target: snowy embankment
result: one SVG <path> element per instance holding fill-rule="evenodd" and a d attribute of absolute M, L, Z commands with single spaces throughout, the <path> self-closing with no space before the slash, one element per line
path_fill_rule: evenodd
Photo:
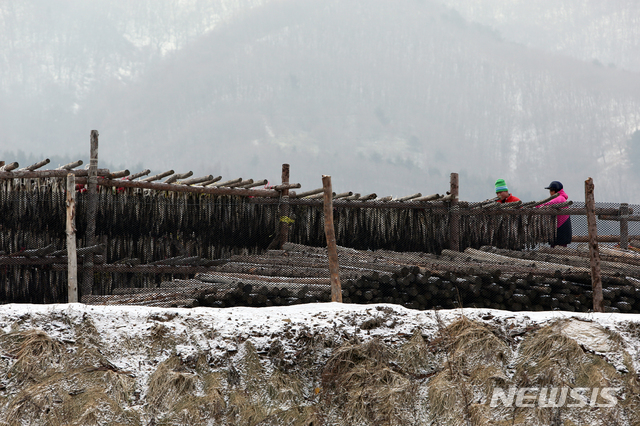
<path fill-rule="evenodd" d="M 0 424 L 203 424 L 467 424 L 498 424 L 639 424 L 640 315 L 554 312 L 515 312 L 481 309 L 418 311 L 395 305 L 356 305 L 330 303 L 263 308 L 224 308 L 166 309 L 145 307 L 66 305 L 0 305 L 0 412 L 6 413 Z"/>

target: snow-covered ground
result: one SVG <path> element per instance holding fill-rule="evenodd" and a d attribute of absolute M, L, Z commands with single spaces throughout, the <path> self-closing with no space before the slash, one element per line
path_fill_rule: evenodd
<path fill-rule="evenodd" d="M 253 345 L 266 371 L 273 367 L 269 358 L 276 344 L 281 346 L 281 362 L 293 366 L 301 354 L 304 337 L 323 336 L 335 343 L 315 346 L 317 360 L 326 360 L 337 347 L 347 342 L 365 342 L 377 338 L 390 347 L 399 347 L 409 341 L 418 329 L 426 342 L 437 344 L 437 337 L 444 327 L 463 318 L 502 330 L 516 345 L 527 337 L 527 333 L 553 323 L 561 323 L 560 331 L 565 336 L 576 341 L 585 352 L 601 357 L 621 372 L 629 372 L 630 364 L 635 371 L 640 370 L 640 314 L 545 312 L 515 312 L 481 309 L 418 311 L 395 305 L 361 305 L 325 303 L 263 308 L 220 308 L 168 309 L 126 306 L 95 306 L 79 304 L 36 305 L 24 304 L 0 305 L 0 411 L 9 409 L 16 394 L 21 391 L 11 372 L 18 356 L 9 349 L 9 335 L 38 329 L 65 347 L 67 352 L 76 352 L 80 341 L 91 335 L 94 343 L 116 372 L 124 372 L 133 379 L 140 403 L 129 401 L 129 409 L 140 417 L 142 424 L 149 424 L 146 396 L 154 373 L 160 364 L 170 357 L 179 357 L 185 364 L 204 353 L 210 366 L 230 364 L 239 366 L 248 341 Z M 317 381 L 306 386 L 318 393 L 320 385 Z"/>
<path fill-rule="evenodd" d="M 96 306 L 74 303 L 46 305 L 22 304 L 0 305 L 0 333 L 9 333 L 17 327 L 24 329 L 31 327 L 42 330 L 55 340 L 75 341 L 75 325 L 90 317 L 105 346 L 115 348 L 111 362 L 126 370 L 135 370 L 138 360 L 129 358 L 127 352 L 118 352 L 123 338 L 144 340 L 154 325 L 160 322 L 171 330 L 171 334 L 185 336 L 185 343 L 178 348 L 186 353 L 192 350 L 207 350 L 214 356 L 237 350 L 238 344 L 250 339 L 258 350 L 269 346 L 274 338 L 287 344 L 286 336 L 303 329 L 332 334 L 337 330 L 350 335 L 358 336 L 365 340 L 376 336 L 390 341 L 403 339 L 420 328 L 425 336 L 436 333 L 439 322 L 449 323 L 463 316 L 483 322 L 509 324 L 509 328 L 525 328 L 563 319 L 577 319 L 594 323 L 615 331 L 620 330 L 620 325 L 635 322 L 640 328 L 640 314 L 598 313 L 580 313 L 560 311 L 528 312 L 516 312 L 485 309 L 463 309 L 432 311 L 411 310 L 398 305 L 367 305 L 331 303 L 304 304 L 282 307 L 261 307 L 169 309 L 134 306 Z M 602 335 L 584 332 L 578 327 L 572 327 L 566 332 L 582 346 L 600 348 Z M 634 367 L 640 371 L 640 341 L 627 336 L 627 348 L 635 362 Z M 381 318 L 376 327 L 362 327 L 363 322 Z M 142 382 L 146 378 L 141 370 Z"/>

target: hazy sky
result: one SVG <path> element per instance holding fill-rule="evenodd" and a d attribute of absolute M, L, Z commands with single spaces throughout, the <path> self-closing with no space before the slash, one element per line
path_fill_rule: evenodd
<path fill-rule="evenodd" d="M 470 201 L 492 197 L 494 180 L 504 177 L 515 194 L 526 200 L 544 198 L 549 181 L 562 180 L 571 198 L 583 200 L 585 179 L 594 177 L 597 200 L 640 203 L 640 150 L 634 151 L 633 134 L 639 127 L 640 5 L 632 1 L 562 0 L 558 1 L 384 0 L 301 0 L 293 1 L 153 0 L 33 1 L 4 0 L 0 9 L 0 155 L 13 156 L 18 149 L 37 160 L 48 157 L 87 158 L 90 130 L 100 130 L 100 161 L 114 168 L 190 171 L 198 175 L 280 180 L 281 163 L 291 163 L 291 179 L 307 190 L 321 186 L 321 174 L 331 174 L 335 190 L 394 195 L 445 193 L 451 172 L 460 173 L 461 198 Z"/>

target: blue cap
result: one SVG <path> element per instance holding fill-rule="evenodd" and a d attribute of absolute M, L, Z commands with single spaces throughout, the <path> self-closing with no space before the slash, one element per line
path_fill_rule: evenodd
<path fill-rule="evenodd" d="M 561 182 L 557 181 L 552 181 L 547 188 L 546 186 L 545 189 L 553 190 L 557 192 L 558 191 L 564 188 Z"/>

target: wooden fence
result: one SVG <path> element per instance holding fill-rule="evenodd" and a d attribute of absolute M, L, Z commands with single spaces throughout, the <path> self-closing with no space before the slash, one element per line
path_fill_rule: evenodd
<path fill-rule="evenodd" d="M 222 182 L 222 176 L 191 178 L 192 172 L 177 174 L 172 170 L 148 178 L 149 170 L 133 174 L 126 170 L 115 172 L 98 168 L 98 134 L 91 131 L 91 160 L 88 170 L 78 170 L 81 160 L 53 170 L 37 170 L 50 162 L 46 160 L 22 169 L 16 163 L 0 164 L 0 211 L 3 230 L 0 234 L 1 298 L 6 301 L 55 302 L 78 299 L 70 294 L 80 285 L 82 294 L 111 294 L 115 288 L 136 286 L 145 287 L 156 285 L 170 277 L 187 278 L 197 273 L 204 273 L 230 255 L 259 253 L 289 242 L 314 246 L 326 246 L 325 215 L 326 198 L 322 188 L 296 193 L 301 184 L 289 184 L 289 165 L 283 165 L 281 185 L 267 186 L 265 181 L 239 178 Z M 457 251 L 461 248 L 490 245 L 511 249 L 524 249 L 548 242 L 555 236 L 555 215 L 589 215 L 589 207 L 577 208 L 570 203 L 535 208 L 549 199 L 526 203 L 499 204 L 493 200 L 475 203 L 458 201 L 458 175 L 453 172 L 447 194 L 417 194 L 396 198 L 351 192 L 332 193 L 330 197 L 337 243 L 345 247 L 438 253 L 445 249 Z M 629 244 L 628 221 L 639 220 L 625 203 L 618 208 L 593 208 L 591 212 L 601 219 L 619 221 L 621 246 Z M 613 236 L 598 237 L 593 230 L 591 244 L 612 240 Z M 69 188 L 76 186 L 75 197 L 69 197 Z M 79 244 L 78 254 L 73 254 L 73 241 Z M 73 271 L 75 259 L 80 263 L 77 274 Z"/>

